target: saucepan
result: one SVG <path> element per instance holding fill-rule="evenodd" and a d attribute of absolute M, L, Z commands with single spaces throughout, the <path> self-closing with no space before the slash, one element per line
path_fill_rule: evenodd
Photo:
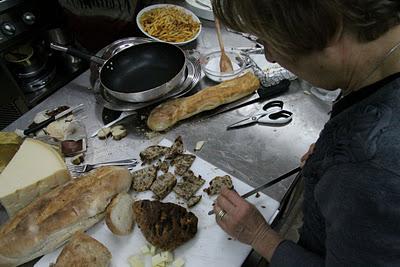
<path fill-rule="evenodd" d="M 150 42 L 132 46 L 121 51 L 106 60 L 95 56 L 84 53 L 81 51 L 70 47 L 66 47 L 53 43 L 49 44 L 52 49 L 56 50 L 94 62 L 101 65 L 99 77 L 101 84 L 109 94 L 120 100 L 130 102 L 146 102 L 156 99 L 169 92 L 182 82 L 185 78 L 186 62 L 185 53 L 178 47 L 172 44 L 157 42 Z"/>

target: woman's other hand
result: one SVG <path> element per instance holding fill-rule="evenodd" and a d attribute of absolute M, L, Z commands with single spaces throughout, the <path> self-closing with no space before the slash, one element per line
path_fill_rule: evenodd
<path fill-rule="evenodd" d="M 315 146 L 315 143 L 314 143 L 312 144 L 311 144 L 308 151 L 302 156 L 300 160 L 301 161 L 300 165 L 302 169 L 303 168 L 306 162 L 310 156 L 311 155 L 313 154 Z"/>
<path fill-rule="evenodd" d="M 235 191 L 223 188 L 221 193 L 217 199 L 214 207 L 214 211 L 216 215 L 216 220 L 219 226 L 232 237 L 243 243 L 251 245 L 254 249 L 262 255 L 268 260 L 270 260 L 275 249 L 282 240 L 282 238 L 274 231 L 273 231 L 257 208 L 242 198 Z"/>

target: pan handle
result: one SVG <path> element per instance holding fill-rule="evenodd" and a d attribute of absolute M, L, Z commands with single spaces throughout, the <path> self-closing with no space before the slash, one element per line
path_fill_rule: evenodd
<path fill-rule="evenodd" d="M 50 43 L 50 48 L 52 48 L 54 50 L 60 51 L 70 55 L 78 57 L 88 61 L 91 61 L 98 64 L 103 65 L 105 62 L 105 60 L 101 58 L 94 55 L 88 54 L 81 51 L 77 49 L 71 47 L 67 47 L 54 43 Z"/>

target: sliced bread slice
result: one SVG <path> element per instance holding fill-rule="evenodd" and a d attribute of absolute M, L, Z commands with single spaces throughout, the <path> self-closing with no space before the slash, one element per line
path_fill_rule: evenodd
<path fill-rule="evenodd" d="M 132 232 L 134 226 L 133 205 L 134 200 L 132 198 L 128 193 L 121 193 L 115 196 L 107 208 L 106 213 L 105 220 L 107 225 L 111 232 L 117 235 L 127 235 Z"/>
<path fill-rule="evenodd" d="M 173 174 L 168 172 L 169 173 L 167 173 L 156 178 L 156 179 L 153 183 L 150 188 L 153 193 L 154 193 L 156 198 L 160 200 L 164 199 L 172 190 L 176 184 L 177 183 L 177 179 L 176 178 Z"/>
<path fill-rule="evenodd" d="M 63 249 L 56 262 L 53 266 L 56 267 L 66 267 L 70 266 L 79 267 L 106 267 L 110 266 L 111 258 L 112 256 L 109 250 L 102 244 L 100 242 L 84 233 L 78 232 L 73 235 L 71 239 Z"/>

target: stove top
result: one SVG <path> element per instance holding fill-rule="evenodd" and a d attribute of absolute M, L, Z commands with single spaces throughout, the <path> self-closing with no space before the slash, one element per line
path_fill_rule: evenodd
<path fill-rule="evenodd" d="M 57 17 L 55 17 L 57 13 L 57 1 L 49 0 L 0 0 L 0 51 L 6 49 L 14 44 L 15 39 L 20 39 L 27 35 L 32 34 L 34 30 L 39 30 L 57 21 Z"/>

